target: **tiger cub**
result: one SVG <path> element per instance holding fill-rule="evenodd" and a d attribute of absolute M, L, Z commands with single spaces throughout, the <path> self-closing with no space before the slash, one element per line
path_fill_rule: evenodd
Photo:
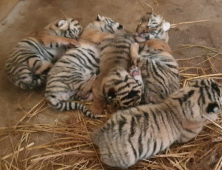
<path fill-rule="evenodd" d="M 82 39 L 83 39 L 94 42 L 95 43 L 101 43 L 103 39 L 109 37 L 113 37 L 113 34 L 118 32 L 122 32 L 123 26 L 119 23 L 108 17 L 106 17 L 98 15 L 96 21 L 93 22 L 89 24 L 85 27 L 83 32 L 80 37 Z"/>
<path fill-rule="evenodd" d="M 131 47 L 131 56 L 134 64 L 136 65 L 137 60 L 139 60 L 138 64 L 141 68 L 141 72 L 144 85 L 144 91 L 142 99 L 143 103 L 160 103 L 171 94 L 179 89 L 179 74 L 178 65 L 176 61 L 171 54 L 171 48 L 167 43 L 162 40 L 157 39 L 154 39 L 143 42 L 139 43 L 140 44 L 134 43 Z"/>
<path fill-rule="evenodd" d="M 69 19 L 56 21 L 50 24 L 43 30 L 34 37 L 31 37 L 21 40 L 13 50 L 9 58 L 6 59 L 5 66 L 5 71 L 10 81 L 15 85 L 23 89 L 33 89 L 46 83 L 46 71 L 53 66 L 53 63 L 57 61 L 63 54 L 66 50 L 68 46 L 78 47 L 79 44 L 76 39 L 82 31 L 82 27 L 77 20 L 75 20 L 68 18 Z"/>
<path fill-rule="evenodd" d="M 90 109 L 93 114 L 102 114 L 103 110 L 106 106 L 107 102 L 106 100 L 109 99 L 109 101 L 114 101 L 114 104 L 121 108 L 127 108 L 125 107 L 135 106 L 139 104 L 141 100 L 142 88 L 142 83 L 133 78 L 129 73 L 131 64 L 130 52 L 130 48 L 131 44 L 135 42 L 133 35 L 131 33 L 127 33 L 124 31 L 121 33 L 116 33 L 114 37 L 105 38 L 101 43 L 100 62 L 99 66 L 100 72 L 95 81 L 92 89 L 93 95 L 93 102 Z M 124 74 L 120 75 L 121 70 Z M 131 73 L 133 73 L 136 69 Z"/>
<path fill-rule="evenodd" d="M 100 148 L 101 161 L 108 165 L 113 167 L 126 168 L 134 164 L 139 160 L 148 158 L 153 156 L 169 147 L 173 143 L 176 141 L 183 143 L 188 141 L 196 137 L 202 129 L 206 119 L 203 115 L 213 120 L 215 120 L 221 108 L 222 101 L 221 88 L 218 83 L 211 79 L 194 80 L 194 82 L 170 95 L 170 97 L 159 104 L 151 105 L 142 105 L 125 110 L 118 111 L 100 128 L 94 131 L 92 135 L 93 142 Z"/>
<path fill-rule="evenodd" d="M 161 39 L 167 42 L 168 42 L 169 38 L 168 33 L 169 28 L 170 30 L 170 23 L 165 21 L 162 16 L 154 14 L 155 13 L 147 13 L 146 15 L 141 18 L 140 22 L 137 27 L 136 32 L 136 40 L 139 42 L 141 42 L 152 39 Z"/>
<path fill-rule="evenodd" d="M 98 118 L 98 116 L 94 116 L 85 106 L 79 103 L 74 102 L 73 100 L 92 101 L 93 97 L 92 92 L 92 86 L 94 82 L 99 71 L 100 53 L 100 48 L 97 44 L 104 38 L 111 35 L 116 32 L 120 31 L 120 24 L 110 18 L 98 16 L 97 20 L 91 23 L 84 29 L 80 41 L 81 47 L 75 49 L 71 49 L 67 51 L 65 55 L 60 59 L 48 73 L 46 89 L 45 96 L 51 107 L 61 111 L 68 110 L 80 110 L 87 116 L 93 118 Z M 88 36 L 85 35 L 93 30 L 97 30 L 95 34 L 88 34 Z M 105 31 L 105 37 L 102 31 Z"/>

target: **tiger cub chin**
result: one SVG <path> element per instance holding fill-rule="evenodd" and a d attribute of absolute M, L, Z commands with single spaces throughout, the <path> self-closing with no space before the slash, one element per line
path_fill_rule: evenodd
<path fill-rule="evenodd" d="M 35 36 L 24 39 L 18 43 L 16 47 L 13 50 L 10 56 L 6 59 L 5 66 L 5 71 L 10 81 L 15 85 L 23 89 L 33 89 L 46 83 L 46 74 L 47 70 L 51 68 L 56 61 L 64 54 L 68 46 L 76 47 L 80 45 L 76 40 L 76 39 L 82 31 L 82 27 L 77 20 L 69 19 L 56 21 L 52 23 L 45 27 L 45 29 L 40 32 Z"/>
<path fill-rule="evenodd" d="M 96 78 L 99 71 L 100 54 L 100 48 L 98 45 L 101 40 L 105 37 L 112 35 L 122 29 L 122 26 L 117 22 L 107 17 L 102 17 L 98 15 L 97 20 L 90 23 L 86 27 L 83 31 L 81 38 L 79 39 L 80 47 L 71 49 L 67 51 L 65 55 L 60 59 L 48 73 L 46 89 L 45 96 L 50 106 L 56 109 L 61 111 L 70 110 L 80 110 L 87 116 L 93 118 L 98 118 L 98 116 L 93 115 L 83 104 L 77 103 L 72 100 L 89 101 L 93 100 L 92 90 L 92 86 Z M 93 32 L 96 34 L 89 34 L 89 32 Z"/>
<path fill-rule="evenodd" d="M 161 15 L 157 15 L 153 13 L 147 13 L 146 15 L 141 18 L 136 30 L 136 40 L 139 42 L 141 42 L 152 39 L 161 39 L 167 42 L 168 42 L 169 38 L 168 33 L 169 28 L 170 30 L 170 23 L 165 21 Z"/>
<path fill-rule="evenodd" d="M 122 33 L 117 33 L 112 37 L 105 38 L 101 43 L 100 62 L 99 66 L 100 72 L 97 78 L 94 83 L 92 90 L 93 94 L 93 102 L 90 109 L 93 114 L 102 114 L 103 110 L 106 106 L 108 100 L 113 102 L 115 106 L 117 106 L 120 108 L 125 108 L 138 105 L 140 103 L 142 91 L 142 82 L 137 81 L 136 79 L 129 74 L 131 65 L 130 48 L 131 44 L 135 42 L 133 34 L 124 32 L 120 32 Z M 134 74 L 134 71 L 131 73 Z"/>
<path fill-rule="evenodd" d="M 159 152 L 164 150 L 176 141 L 183 143 L 188 141 L 196 137 L 202 129 L 206 119 L 203 115 L 215 121 L 220 110 L 221 110 L 222 100 L 221 88 L 218 83 L 211 79 L 203 79 L 201 80 L 195 80 L 187 86 L 170 95 L 168 99 L 164 100 L 162 103 L 153 105 L 143 105 L 124 110 L 119 111 L 112 115 L 112 117 L 100 128 L 94 131 L 91 137 L 94 143 L 99 147 L 101 156 L 100 155 L 101 161 L 108 165 L 113 167 L 126 168 L 134 164 L 139 160 L 155 156 Z"/>
<path fill-rule="evenodd" d="M 141 68 L 141 72 L 144 86 L 144 91 L 142 99 L 142 103 L 160 103 L 165 99 L 171 94 L 179 89 L 179 74 L 178 65 L 176 61 L 171 54 L 171 49 L 169 45 L 165 41 L 158 39 L 152 39 L 138 44 L 136 43 L 131 46 L 131 56 L 134 64 L 139 66 Z"/>

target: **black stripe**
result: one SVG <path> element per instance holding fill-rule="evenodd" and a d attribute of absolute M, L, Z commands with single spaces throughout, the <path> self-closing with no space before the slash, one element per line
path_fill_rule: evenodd
<path fill-rule="evenodd" d="M 160 128 L 158 123 L 157 120 L 155 113 L 156 114 L 151 108 L 150 111 L 154 119 L 155 125 L 156 125 L 159 132 L 160 132 Z"/>
<path fill-rule="evenodd" d="M 122 131 L 123 127 L 126 123 L 126 118 L 122 116 L 121 117 L 122 119 L 118 122 L 119 128 L 119 135 L 122 136 Z"/>
<path fill-rule="evenodd" d="M 141 132 L 138 139 L 139 147 L 139 157 L 140 157 L 143 151 L 142 137 Z"/>

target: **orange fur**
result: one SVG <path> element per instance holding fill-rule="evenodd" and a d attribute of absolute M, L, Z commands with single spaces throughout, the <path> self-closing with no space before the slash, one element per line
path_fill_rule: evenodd
<path fill-rule="evenodd" d="M 143 46 L 146 45 L 146 46 L 151 48 L 155 50 L 159 50 L 169 52 L 167 53 L 172 53 L 172 51 L 169 45 L 165 41 L 158 39 L 152 39 L 147 41 L 141 42 L 140 41 L 139 46 Z"/>
<path fill-rule="evenodd" d="M 112 52 L 118 49 L 112 48 L 112 43 L 116 44 L 115 43 L 116 40 L 118 42 L 119 35 L 117 38 L 116 37 L 107 42 L 110 46 L 110 47 L 106 49 L 104 53 L 107 53 L 107 55 L 102 55 L 100 59 L 100 73 L 94 83 L 92 91 L 93 93 L 93 103 L 90 108 L 91 112 L 94 114 L 102 114 L 103 110 L 106 106 L 106 102 L 105 97 L 103 93 L 107 93 L 109 89 L 104 89 L 104 86 L 107 81 L 110 72 L 117 70 L 118 68 L 122 68 L 128 71 L 129 71 L 130 63 L 129 49 L 122 49 L 118 52 L 124 51 L 127 53 L 122 53 L 120 54 L 122 58 L 118 58 L 120 56 Z M 132 43 L 134 41 L 131 35 L 132 34 L 123 33 L 120 37 L 120 38 L 124 39 L 125 38 L 131 39 Z"/>
<path fill-rule="evenodd" d="M 114 35 L 110 33 L 98 31 L 99 30 L 90 29 L 88 30 L 84 30 L 80 38 L 83 39 L 96 43 L 101 43 L 103 39 L 109 37 L 113 37 Z"/>

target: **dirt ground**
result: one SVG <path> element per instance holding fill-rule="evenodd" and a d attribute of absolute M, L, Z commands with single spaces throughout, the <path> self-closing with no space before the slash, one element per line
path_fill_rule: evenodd
<path fill-rule="evenodd" d="M 41 29 L 49 23 L 63 17 L 61 10 L 68 16 L 79 20 L 82 25 L 85 26 L 96 18 L 97 14 L 108 16 L 118 21 L 127 29 L 133 32 L 135 31 L 139 19 L 145 14 L 145 10 L 137 0 L 53 0 L 20 0 L 17 4 L 5 18 L 0 22 L 0 66 L 0 126 L 13 126 L 19 120 L 34 106 L 41 100 L 44 98 L 44 88 L 33 91 L 25 91 L 18 88 L 11 84 L 7 79 L 4 73 L 4 63 L 11 50 L 21 39 L 32 35 Z M 182 25 L 182 26 L 169 30 L 169 43 L 172 49 L 177 49 L 179 44 L 195 44 L 213 47 L 221 51 L 222 41 L 222 30 L 221 32 L 222 24 L 222 10 L 222 0 L 197 0 L 193 1 L 183 0 L 156 0 L 158 7 L 154 1 L 150 0 L 146 2 L 153 6 L 155 12 L 163 15 L 165 19 L 171 23 L 176 23 L 188 21 L 205 20 L 206 18 L 209 22 Z M 46 124 L 52 124 L 59 119 L 67 118 L 69 114 L 56 112 L 48 108 L 35 117 L 35 121 Z M 4 154 L 6 149 L 8 153 L 10 144 L 8 140 L 0 140 L 0 156 Z M 189 57 L 186 50 L 174 53 L 174 58 L 184 58 Z M 39 142 L 50 140 L 50 136 L 39 134 L 34 141 Z"/>

